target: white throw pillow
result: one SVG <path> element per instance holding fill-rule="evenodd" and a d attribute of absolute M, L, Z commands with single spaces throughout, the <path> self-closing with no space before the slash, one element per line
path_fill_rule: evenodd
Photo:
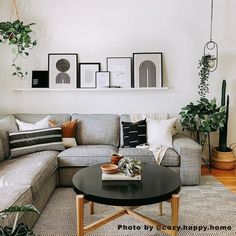
<path fill-rule="evenodd" d="M 35 123 L 29 123 L 21 121 L 17 119 L 16 118 L 16 122 L 18 126 L 20 131 L 32 130 L 39 129 L 48 128 L 49 126 L 48 121 L 49 123 L 49 119 L 50 117 L 48 116 L 39 121 L 34 124 Z"/>
<path fill-rule="evenodd" d="M 172 132 L 177 118 L 174 118 L 166 120 L 158 121 L 151 119 L 147 119 L 147 142 L 150 146 L 152 148 L 159 148 L 162 146 L 173 148 L 172 141 Z"/>

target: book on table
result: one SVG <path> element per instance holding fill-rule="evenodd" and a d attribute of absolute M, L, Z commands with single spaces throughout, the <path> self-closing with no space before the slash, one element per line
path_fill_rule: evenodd
<path fill-rule="evenodd" d="M 135 175 L 134 177 L 128 176 L 121 172 L 117 172 L 119 173 L 113 174 L 102 173 L 102 180 L 141 180 L 141 174 Z"/>

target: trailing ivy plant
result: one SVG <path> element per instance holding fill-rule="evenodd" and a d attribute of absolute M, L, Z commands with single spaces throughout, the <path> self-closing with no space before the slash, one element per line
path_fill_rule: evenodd
<path fill-rule="evenodd" d="M 199 59 L 199 64 L 198 69 L 200 69 L 199 73 L 198 74 L 200 77 L 200 84 L 198 86 L 198 92 L 200 96 L 200 98 L 205 98 L 206 94 L 209 93 L 209 84 L 208 82 L 210 70 L 210 63 L 212 59 L 211 55 L 203 55 L 201 59 L 200 61 Z"/>
<path fill-rule="evenodd" d="M 12 50 L 15 56 L 13 60 L 12 66 L 14 69 L 13 76 L 15 76 L 21 79 L 22 79 L 28 74 L 27 71 L 23 73 L 21 66 L 17 65 L 16 62 L 18 56 L 27 57 L 29 56 L 29 50 L 34 48 L 35 45 L 36 47 L 37 42 L 36 40 L 32 40 L 31 36 L 32 32 L 33 32 L 31 28 L 36 23 L 27 24 L 25 25 L 22 21 L 18 20 L 17 20 L 13 22 L 0 22 L 0 43 L 8 44 L 9 45 L 13 45 L 14 47 Z"/>

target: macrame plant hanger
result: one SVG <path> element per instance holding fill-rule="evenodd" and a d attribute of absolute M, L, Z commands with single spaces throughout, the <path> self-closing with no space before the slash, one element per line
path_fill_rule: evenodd
<path fill-rule="evenodd" d="M 210 55 L 212 57 L 208 60 L 211 60 L 210 65 L 211 63 L 210 72 L 216 71 L 218 64 L 218 46 L 216 42 L 212 40 L 213 24 L 213 0 L 211 0 L 211 13 L 210 30 L 210 40 L 205 44 L 204 49 L 204 56 Z"/>
<path fill-rule="evenodd" d="M 19 12 L 17 6 L 16 0 L 12 0 L 12 4 L 11 11 L 10 21 L 12 21 L 12 17 L 15 12 L 15 14 L 16 16 L 19 21 Z"/>

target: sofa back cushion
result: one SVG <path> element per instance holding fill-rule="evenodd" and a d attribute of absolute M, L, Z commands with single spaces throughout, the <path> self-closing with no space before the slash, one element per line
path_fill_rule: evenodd
<path fill-rule="evenodd" d="M 1 139 L 0 147 L 1 151 L 0 152 L 0 161 L 1 161 L 6 158 L 8 158 L 10 154 L 9 139 L 8 132 L 17 132 L 18 130 L 17 123 L 16 125 L 15 117 L 12 115 L 8 115 L 0 119 L 0 141 Z"/>
<path fill-rule="evenodd" d="M 112 145 L 116 147 L 119 146 L 120 121 L 120 117 L 118 115 L 112 114 L 73 114 L 72 116 L 72 120 L 76 119 L 78 120 L 76 140 L 78 144 L 87 145 Z"/>
<path fill-rule="evenodd" d="M 28 123 L 35 123 L 43 119 L 48 116 L 49 116 L 49 119 L 52 120 L 56 121 L 58 123 L 62 123 L 68 121 L 70 121 L 71 116 L 69 115 L 71 114 L 36 114 L 26 113 L 22 113 L 20 114 L 14 114 L 14 117 L 19 120 Z"/>

